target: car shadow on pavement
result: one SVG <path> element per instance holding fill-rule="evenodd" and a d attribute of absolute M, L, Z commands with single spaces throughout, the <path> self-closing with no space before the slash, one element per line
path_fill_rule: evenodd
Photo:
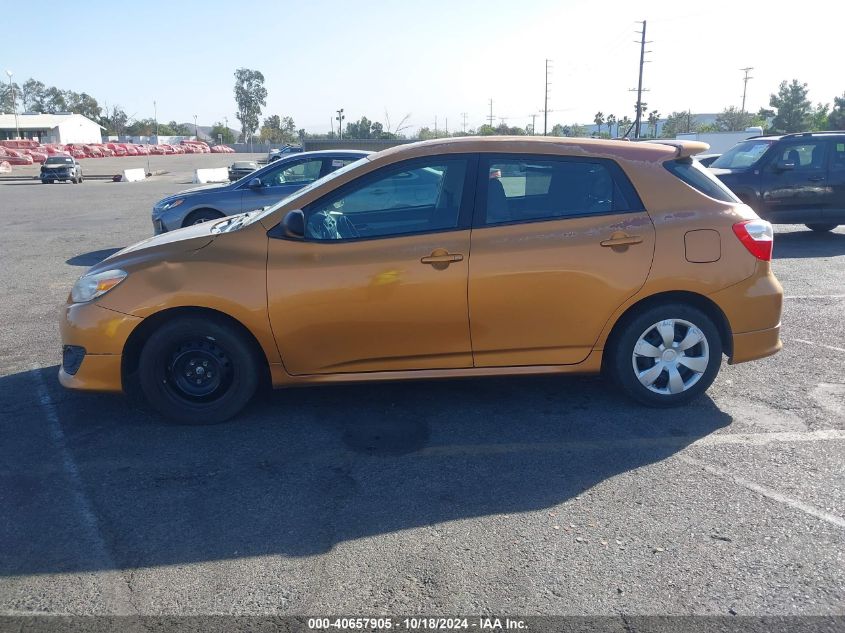
<path fill-rule="evenodd" d="M 146 567 L 268 555 L 305 556 L 323 553 L 343 542 L 464 519 L 541 510 L 563 503 L 607 479 L 661 461 L 732 421 L 707 396 L 680 410 L 646 410 L 615 394 L 599 377 L 521 377 L 330 386 L 284 390 L 261 396 L 236 421 L 212 426 L 173 426 L 132 398 L 65 391 L 56 383 L 56 366 L 0 378 L 3 419 L 0 452 L 0 500 L 5 514 L 0 526 L 0 576 Z"/>
<path fill-rule="evenodd" d="M 777 259 L 821 257 L 839 256 L 845 254 L 845 234 L 838 232 L 814 232 L 810 230 L 775 234 L 773 256 Z"/>
<path fill-rule="evenodd" d="M 111 248 L 98 250 L 85 253 L 72 257 L 65 262 L 66 264 L 74 266 L 83 266 L 88 267 L 99 263 L 123 248 Z"/>

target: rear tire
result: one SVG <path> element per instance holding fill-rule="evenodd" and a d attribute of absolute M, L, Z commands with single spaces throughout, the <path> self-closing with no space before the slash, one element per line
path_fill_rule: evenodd
<path fill-rule="evenodd" d="M 141 388 L 150 405 L 169 420 L 187 424 L 211 424 L 223 422 L 240 412 L 253 396 L 258 386 L 261 359 L 245 334 L 222 320 L 203 316 L 177 318 L 164 324 L 149 337 L 140 353 L 138 375 Z"/>
<path fill-rule="evenodd" d="M 673 302 L 647 308 L 627 319 L 612 338 L 607 367 L 624 393 L 644 405 L 661 408 L 683 405 L 702 394 L 712 383 L 721 367 L 722 343 L 717 327 L 709 316 L 697 308 L 686 304 Z"/>
<path fill-rule="evenodd" d="M 190 213 L 185 219 L 181 227 L 185 227 L 224 217 L 222 214 L 212 210 L 198 210 Z"/>
<path fill-rule="evenodd" d="M 832 223 L 810 223 L 805 225 L 811 230 L 815 232 L 828 232 L 834 230 L 839 225 Z"/>

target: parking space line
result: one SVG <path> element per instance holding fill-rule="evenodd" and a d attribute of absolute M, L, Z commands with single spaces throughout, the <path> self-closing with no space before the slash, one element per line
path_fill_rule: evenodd
<path fill-rule="evenodd" d="M 808 340 L 800 339 L 791 339 L 797 342 L 803 343 L 808 345 L 820 347 L 831 350 L 845 353 L 845 348 L 836 347 L 820 343 L 816 343 Z"/>
<path fill-rule="evenodd" d="M 678 459 L 690 465 L 698 467 L 715 476 L 732 481 L 738 485 L 757 493 L 765 497 L 798 510 L 836 526 L 845 529 L 845 518 L 827 512 L 796 499 L 787 496 L 767 487 L 748 480 L 722 469 L 686 455 L 679 455 Z"/>
<path fill-rule="evenodd" d="M 80 472 L 68 445 L 55 404 L 52 400 L 42 375 L 40 367 L 35 366 L 28 373 L 34 384 L 37 397 L 47 421 L 47 428 L 50 439 L 59 454 L 61 463 L 69 482 L 70 493 L 74 505 L 82 519 L 82 525 L 86 532 L 90 543 L 89 560 L 106 572 L 115 573 L 119 571 L 102 535 L 97 517 L 85 493 Z M 121 577 L 110 583 L 115 590 L 115 604 L 109 605 L 115 615 L 133 615 L 138 613 L 131 603 L 130 592 L 125 580 Z"/>
<path fill-rule="evenodd" d="M 787 295 L 783 297 L 786 300 L 792 300 L 815 299 L 845 299 L 845 294 L 831 294 L 827 295 Z"/>

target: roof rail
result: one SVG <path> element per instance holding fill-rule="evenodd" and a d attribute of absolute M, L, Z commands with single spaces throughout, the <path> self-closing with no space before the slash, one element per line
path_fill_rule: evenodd
<path fill-rule="evenodd" d="M 708 150 L 710 147 L 709 143 L 694 140 L 672 139 L 652 139 L 647 142 L 668 145 L 674 147 L 677 153 L 676 158 L 685 158 Z"/>
<path fill-rule="evenodd" d="M 845 134 L 845 130 L 836 131 L 834 130 L 830 130 L 826 131 L 822 131 L 804 132 L 783 134 L 783 138 L 787 138 L 806 137 L 817 135 L 841 135 Z"/>

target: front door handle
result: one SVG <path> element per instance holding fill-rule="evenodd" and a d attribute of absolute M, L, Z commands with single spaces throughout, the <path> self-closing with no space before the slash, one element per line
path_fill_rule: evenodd
<path fill-rule="evenodd" d="M 424 256 L 420 259 L 421 263 L 432 265 L 435 269 L 440 270 L 447 268 L 452 263 L 458 262 L 463 260 L 463 255 L 450 253 L 445 249 L 440 248 L 434 250 L 430 255 Z"/>
<path fill-rule="evenodd" d="M 825 180 L 825 176 L 810 176 L 812 177 L 808 177 L 808 181 L 815 182 L 819 182 Z"/>
<path fill-rule="evenodd" d="M 600 244 L 603 247 L 616 247 L 633 245 L 642 243 L 643 239 L 641 236 L 635 235 L 629 235 L 621 232 L 613 233 L 610 239 L 601 241 Z"/>

